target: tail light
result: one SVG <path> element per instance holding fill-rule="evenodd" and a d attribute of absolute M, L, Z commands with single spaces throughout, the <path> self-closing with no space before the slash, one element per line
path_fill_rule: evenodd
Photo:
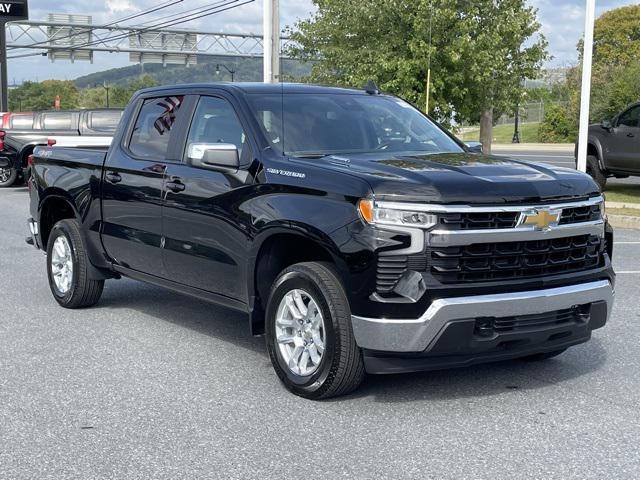
<path fill-rule="evenodd" d="M 5 144 L 4 140 L 5 140 L 6 133 L 4 130 L 0 130 L 0 151 L 3 151 L 5 148 Z"/>
<path fill-rule="evenodd" d="M 54 146 L 58 142 L 55 139 L 51 138 L 50 137 L 47 141 L 47 145 L 50 147 Z"/>

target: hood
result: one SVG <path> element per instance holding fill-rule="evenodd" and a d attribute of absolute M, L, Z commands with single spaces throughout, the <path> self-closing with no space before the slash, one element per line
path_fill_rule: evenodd
<path fill-rule="evenodd" d="M 382 152 L 373 154 L 338 155 L 312 161 L 323 162 L 325 167 L 344 171 L 361 177 L 369 183 L 377 199 L 382 200 L 408 201 L 438 203 L 460 203 L 464 204 L 541 202 L 582 198 L 599 194 L 599 188 L 589 176 L 576 170 L 537 163 L 525 162 L 503 157 L 478 155 L 469 153 L 411 154 Z"/>

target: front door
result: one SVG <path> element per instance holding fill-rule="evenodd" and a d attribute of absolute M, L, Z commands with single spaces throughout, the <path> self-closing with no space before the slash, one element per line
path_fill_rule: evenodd
<path fill-rule="evenodd" d="M 640 105 L 630 108 L 621 114 L 618 118 L 614 127 L 612 128 L 606 143 L 609 150 L 608 155 L 608 163 L 612 169 L 616 170 L 631 171 L 640 171 Z"/>
<path fill-rule="evenodd" d="M 103 174 L 102 203 L 103 216 L 102 237 L 106 252 L 120 266 L 156 276 L 164 276 L 161 252 L 162 234 L 162 192 L 166 167 L 166 157 L 182 102 L 182 97 L 148 98 L 142 102 L 135 121 L 123 145 L 113 145 L 106 161 Z"/>
<path fill-rule="evenodd" d="M 221 143 L 237 145 L 242 165 L 247 165 L 251 157 L 251 150 L 240 119 L 230 102 L 221 97 L 203 96 L 198 101 L 187 137 L 182 163 L 171 163 L 167 165 L 165 188 L 165 201 L 163 209 L 163 231 L 165 238 L 163 253 L 165 267 L 172 280 L 186 285 L 240 300 L 246 301 L 246 262 L 250 227 L 250 216 L 241 210 L 240 203 L 246 200 L 253 181 L 249 173 L 241 168 L 237 173 L 224 173 L 191 166 L 189 160 L 192 145 Z"/>

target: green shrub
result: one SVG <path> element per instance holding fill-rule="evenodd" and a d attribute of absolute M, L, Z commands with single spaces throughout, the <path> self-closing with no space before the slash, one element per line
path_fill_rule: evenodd
<path fill-rule="evenodd" d="M 577 128 L 574 117 L 569 111 L 568 106 L 557 105 L 548 105 L 545 110 L 544 118 L 540 125 L 538 133 L 540 142 L 547 143 L 574 143 L 577 137 Z"/>

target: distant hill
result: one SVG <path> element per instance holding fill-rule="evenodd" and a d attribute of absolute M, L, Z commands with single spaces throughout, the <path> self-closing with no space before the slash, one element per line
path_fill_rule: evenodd
<path fill-rule="evenodd" d="M 221 66 L 220 75 L 216 75 L 216 64 L 223 64 L 236 71 L 235 76 L 235 81 L 262 81 L 263 77 L 262 58 L 232 57 L 208 57 L 199 56 L 197 65 L 188 67 L 175 65 L 146 64 L 142 66 L 138 64 L 94 73 L 77 78 L 74 82 L 78 88 L 92 87 L 106 83 L 120 85 L 125 85 L 142 74 L 149 75 L 156 79 L 160 84 L 173 84 L 230 80 L 230 74 Z M 301 63 L 295 60 L 283 60 L 282 67 L 282 73 L 286 78 L 294 80 L 302 78 L 310 73 L 311 65 Z"/>

